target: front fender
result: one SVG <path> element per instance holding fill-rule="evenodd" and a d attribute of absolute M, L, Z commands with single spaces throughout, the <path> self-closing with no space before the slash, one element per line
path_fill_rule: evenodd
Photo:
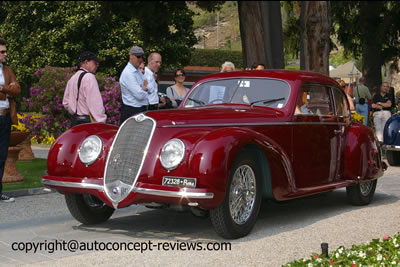
<path fill-rule="evenodd" d="M 114 137 L 118 129 L 118 127 L 101 123 L 92 123 L 88 124 L 84 124 L 76 126 L 65 132 L 54 142 L 49 151 L 47 163 L 48 174 L 51 176 L 68 177 L 79 177 L 94 178 L 103 177 L 104 173 L 104 168 L 108 153 Z M 78 150 L 84 140 L 91 135 L 97 135 L 103 141 L 103 149 L 98 158 L 93 164 L 86 166 L 79 160 Z"/>
<path fill-rule="evenodd" d="M 220 205 L 224 198 L 232 167 L 236 158 L 242 149 L 252 149 L 262 152 L 257 154 L 263 170 L 263 182 L 264 196 L 279 199 L 290 192 L 294 191 L 294 184 L 292 167 L 289 160 L 289 157 L 278 144 L 269 138 L 259 133 L 249 129 L 233 128 L 229 128 L 219 129 L 211 132 L 199 140 L 195 146 L 189 160 L 189 165 L 192 172 L 208 187 L 215 189 L 215 196 L 216 206 Z"/>
<path fill-rule="evenodd" d="M 375 179 L 383 175 L 383 165 L 381 159 L 381 153 L 379 148 L 379 144 L 371 128 L 365 126 L 357 123 L 352 123 L 348 131 L 345 150 L 344 165 L 344 178 L 354 180 L 364 180 Z"/>

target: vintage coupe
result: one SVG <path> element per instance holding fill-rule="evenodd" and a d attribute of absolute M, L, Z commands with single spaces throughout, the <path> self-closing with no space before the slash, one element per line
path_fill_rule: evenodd
<path fill-rule="evenodd" d="M 385 166 L 381 160 L 381 153 L 373 131 L 369 128 L 352 121 L 346 95 L 334 80 L 326 76 L 310 72 L 272 70 L 268 71 L 249 71 L 214 74 L 204 77 L 193 86 L 178 109 L 151 111 L 132 116 L 119 127 L 96 123 L 79 125 L 67 131 L 58 138 L 49 151 L 47 167 L 48 175 L 43 176 L 42 184 L 65 195 L 67 205 L 72 215 L 83 224 L 93 224 L 107 221 L 114 210 L 134 204 L 169 207 L 178 205 L 192 210 L 195 215 L 209 214 L 216 232 L 225 238 L 237 238 L 247 235 L 255 225 L 262 199 L 270 199 L 278 201 L 288 200 L 345 187 L 349 202 L 356 205 L 370 204 L 374 194 L 378 177 L 382 176 Z"/>
<path fill-rule="evenodd" d="M 399 166 L 400 164 L 400 113 L 398 113 L 393 116 L 389 118 L 385 125 L 384 132 L 384 140 L 382 148 L 387 151 L 386 152 L 386 157 L 389 164 L 389 165 L 394 166 Z"/>

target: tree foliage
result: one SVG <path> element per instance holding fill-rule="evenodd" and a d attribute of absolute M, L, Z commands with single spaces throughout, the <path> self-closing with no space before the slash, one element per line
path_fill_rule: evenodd
<path fill-rule="evenodd" d="M 163 57 L 163 67 L 183 65 L 189 60 L 191 48 L 197 41 L 193 31 L 192 11 L 188 9 L 185 2 L 174 1 L 170 2 L 158 1 L 134 1 L 130 2 L 116 1 L 111 2 L 91 1 L 3 1 L 0 7 L 0 35 L 7 40 L 10 53 L 8 62 L 14 69 L 25 93 L 22 95 L 27 96 L 28 89 L 35 80 L 33 73 L 37 70 L 47 65 L 65 67 L 77 65 L 80 52 L 87 50 L 97 52 L 102 61 L 98 70 L 112 76 L 119 75 L 126 64 L 130 47 L 134 45 L 139 45 L 143 47 L 147 55 L 153 51 L 159 52 Z"/>
<path fill-rule="evenodd" d="M 344 47 L 345 51 L 349 51 L 356 59 L 362 57 L 362 71 L 367 81 L 367 86 L 370 88 L 377 86 L 381 83 L 381 66 L 386 63 L 393 62 L 392 66 L 397 68 L 398 59 L 400 55 L 400 22 L 399 18 L 400 10 L 400 3 L 397 1 L 332 1 L 331 5 L 332 9 L 332 16 L 334 24 L 334 30 L 337 35 L 340 42 Z"/>

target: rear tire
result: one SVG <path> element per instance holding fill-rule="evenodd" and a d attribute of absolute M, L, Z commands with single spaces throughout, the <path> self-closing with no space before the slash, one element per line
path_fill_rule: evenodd
<path fill-rule="evenodd" d="M 210 211 L 210 218 L 216 232 L 221 236 L 228 239 L 233 239 L 245 236 L 251 231 L 255 224 L 257 219 L 261 204 L 261 171 L 257 159 L 253 153 L 245 152 L 239 155 L 234 164 L 232 169 L 227 187 L 226 194 L 224 199 L 220 206 Z"/>
<path fill-rule="evenodd" d="M 388 163 L 392 166 L 399 166 L 400 164 L 400 151 L 393 151 L 387 150 L 386 152 L 386 156 Z"/>
<path fill-rule="evenodd" d="M 104 222 L 108 220 L 114 212 L 114 208 L 108 206 L 96 197 L 88 194 L 66 194 L 65 198 L 67 206 L 72 216 L 77 220 L 82 223 L 86 225 L 96 224 Z"/>
<path fill-rule="evenodd" d="M 363 205 L 367 205 L 372 201 L 374 194 L 376 188 L 377 180 L 369 180 L 371 181 L 361 182 L 355 185 L 346 187 L 347 198 L 349 202 L 353 205 L 361 206 Z"/>

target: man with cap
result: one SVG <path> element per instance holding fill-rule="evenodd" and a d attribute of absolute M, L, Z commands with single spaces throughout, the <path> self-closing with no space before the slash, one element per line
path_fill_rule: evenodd
<path fill-rule="evenodd" d="M 64 94 L 63 101 L 63 105 L 71 115 L 73 114 L 72 126 L 84 123 L 88 123 L 92 121 L 105 123 L 107 118 L 104 107 L 97 80 L 95 74 L 98 68 L 99 60 L 95 53 L 87 51 L 81 53 L 80 58 L 79 56 L 80 67 L 76 73 L 71 77 L 67 84 Z"/>
<path fill-rule="evenodd" d="M 122 99 L 121 116 L 120 122 L 121 124 L 128 118 L 138 113 L 146 111 L 148 107 L 149 103 L 148 97 L 153 92 L 154 88 L 148 86 L 147 81 L 144 77 L 142 73 L 139 69 L 140 64 L 143 62 L 144 52 L 142 48 L 138 46 L 135 46 L 130 49 L 129 54 L 129 61 L 124 69 L 121 74 L 120 79 L 120 83 Z"/>

